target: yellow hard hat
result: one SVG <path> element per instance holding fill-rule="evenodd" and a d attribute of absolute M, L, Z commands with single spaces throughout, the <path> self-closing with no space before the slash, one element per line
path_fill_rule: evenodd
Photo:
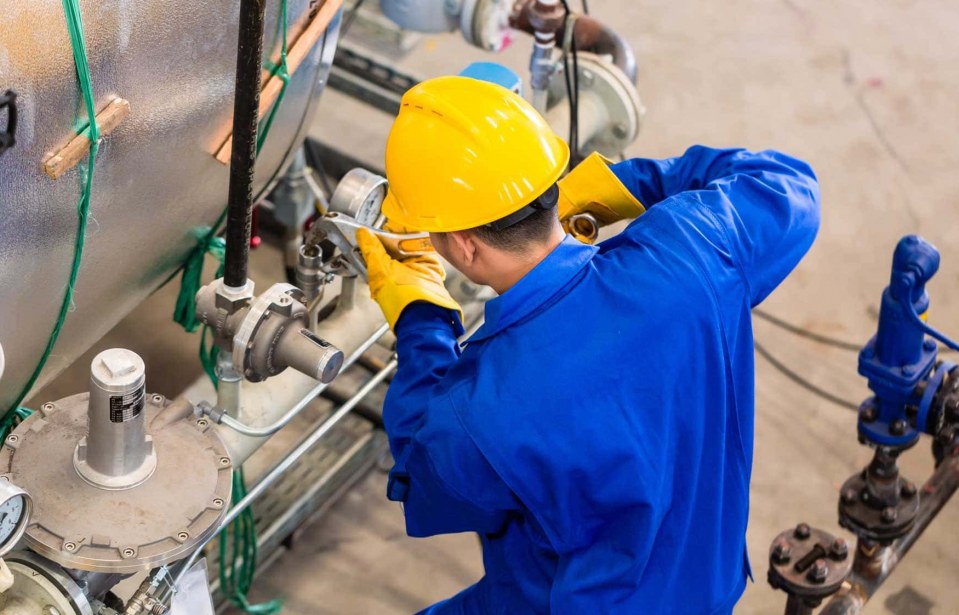
<path fill-rule="evenodd" d="M 413 230 L 435 232 L 449 232 L 481 226 L 503 218 L 525 207 L 543 194 L 560 178 L 569 160 L 569 148 L 527 101 L 502 86 L 466 77 L 450 76 L 425 81 L 409 90 L 402 98 L 400 111 L 392 127 L 386 146 L 386 172 L 390 190 L 383 204 L 383 213 L 393 223 Z"/>

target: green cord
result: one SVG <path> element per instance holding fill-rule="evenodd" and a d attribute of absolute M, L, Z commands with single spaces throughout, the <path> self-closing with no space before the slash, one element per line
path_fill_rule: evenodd
<path fill-rule="evenodd" d="M 219 576 L 221 591 L 233 605 L 252 615 L 273 615 L 282 609 L 282 600 L 273 600 L 259 604 L 250 604 L 247 597 L 253 583 L 258 556 L 255 522 L 252 510 L 247 506 L 228 528 L 221 531 L 219 539 L 219 551 L 220 557 Z M 233 492 L 232 501 L 234 506 L 247 495 L 245 476 L 241 466 L 233 472 Z"/>
<path fill-rule="evenodd" d="M 81 264 L 90 205 L 96 156 L 99 148 L 100 133 L 96 121 L 92 82 L 84 41 L 84 33 L 82 19 L 77 0 L 62 0 L 73 53 L 77 78 L 88 117 L 86 126 L 77 132 L 87 136 L 90 141 L 88 164 L 85 169 L 81 166 L 81 176 L 85 175 L 77 208 L 78 221 L 73 258 L 67 285 L 57 318 L 42 355 L 28 381 L 8 411 L 0 421 L 0 433 L 4 438 L 11 427 L 20 419 L 21 404 L 37 381 L 53 350 L 73 302 L 74 291 Z"/>

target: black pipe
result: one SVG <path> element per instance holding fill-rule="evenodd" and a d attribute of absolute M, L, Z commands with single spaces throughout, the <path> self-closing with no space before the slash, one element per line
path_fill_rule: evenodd
<path fill-rule="evenodd" d="M 265 6 L 265 0 L 241 0 L 240 8 L 231 159 L 230 168 L 224 273 L 224 283 L 228 286 L 237 288 L 246 286 L 251 227 L 251 217 L 253 201 L 253 184 L 255 167 Z"/>
<path fill-rule="evenodd" d="M 946 459 L 935 471 L 920 490 L 920 508 L 913 527 L 908 533 L 888 547 L 883 547 L 860 540 L 858 544 L 852 573 L 842 589 L 834 595 L 819 615 L 857 615 L 873 595 L 883 584 L 959 487 L 959 456 L 954 455 Z"/>
<path fill-rule="evenodd" d="M 610 56 L 614 65 L 620 69 L 634 85 L 637 81 L 638 72 L 635 54 L 630 44 L 618 33 L 606 24 L 594 18 L 587 16 L 579 16 L 575 22 L 574 32 L 576 46 L 579 51 L 588 52 L 603 56 Z M 561 37 L 565 35 L 561 30 L 556 36 Z"/>

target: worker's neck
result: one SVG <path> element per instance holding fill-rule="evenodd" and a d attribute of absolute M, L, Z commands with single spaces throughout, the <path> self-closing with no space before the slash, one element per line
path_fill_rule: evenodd
<path fill-rule="evenodd" d="M 546 242 L 537 244 L 524 254 L 518 255 L 510 253 L 502 253 L 502 261 L 497 269 L 496 279 L 488 284 L 499 294 L 503 294 L 517 283 L 538 265 L 563 241 L 565 234 L 561 227 L 557 226 Z"/>

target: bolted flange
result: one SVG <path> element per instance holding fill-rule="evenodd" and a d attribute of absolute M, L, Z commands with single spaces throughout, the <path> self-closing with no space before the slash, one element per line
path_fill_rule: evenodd
<path fill-rule="evenodd" d="M 795 528 L 782 532 L 772 542 L 769 553 L 769 570 L 767 579 L 771 586 L 814 606 L 824 598 L 836 592 L 851 571 L 852 560 L 848 555 L 848 548 L 845 539 L 811 527 L 805 523 L 800 523 Z"/>

